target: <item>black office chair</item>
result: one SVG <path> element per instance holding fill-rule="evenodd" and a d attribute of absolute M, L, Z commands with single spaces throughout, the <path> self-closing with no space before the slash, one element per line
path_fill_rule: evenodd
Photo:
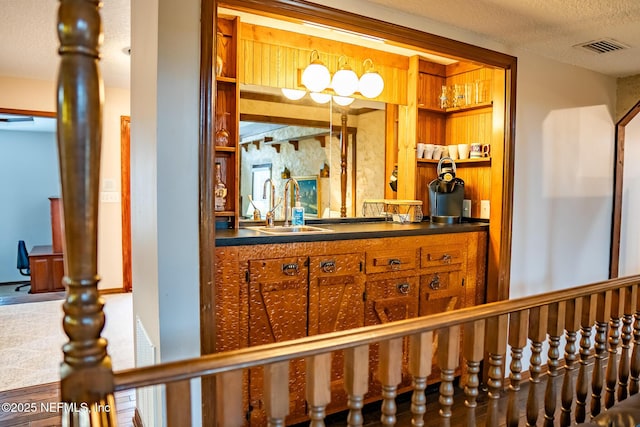
<path fill-rule="evenodd" d="M 30 276 L 30 269 L 28 253 L 25 243 L 22 239 L 18 242 L 17 257 L 17 268 L 22 276 Z M 15 291 L 19 291 L 22 287 L 31 286 L 30 280 L 26 282 L 21 282 L 21 284 L 15 288 Z"/>

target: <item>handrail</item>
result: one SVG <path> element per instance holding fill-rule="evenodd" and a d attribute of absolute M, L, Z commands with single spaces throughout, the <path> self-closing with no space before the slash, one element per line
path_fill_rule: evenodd
<path fill-rule="evenodd" d="M 550 304 L 589 296 L 640 284 L 640 274 L 552 292 L 505 301 L 498 302 L 389 323 L 306 337 L 299 339 L 245 348 L 155 365 L 114 372 L 114 383 L 116 391 L 174 381 L 189 379 L 205 375 L 216 374 L 289 360 L 384 341 L 409 335 L 491 318 Z"/>

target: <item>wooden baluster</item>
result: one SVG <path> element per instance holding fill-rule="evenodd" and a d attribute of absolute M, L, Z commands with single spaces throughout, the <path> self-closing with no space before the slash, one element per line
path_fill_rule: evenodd
<path fill-rule="evenodd" d="M 381 407 L 381 423 L 385 426 L 393 426 L 396 422 L 396 411 L 397 409 L 395 399 L 397 392 L 397 387 L 401 380 L 402 356 L 403 338 L 390 339 L 379 344 L 379 379 L 381 383 L 383 401 Z"/>
<path fill-rule="evenodd" d="M 603 374 L 603 360 L 607 351 L 607 336 L 608 320 L 610 317 L 612 294 L 610 290 L 600 294 L 596 297 L 598 301 L 596 311 L 596 328 L 594 348 L 595 348 L 594 365 L 592 375 L 592 379 L 591 412 L 593 418 L 601 412 L 601 395 L 604 381 Z"/>
<path fill-rule="evenodd" d="M 573 387 L 574 382 L 573 375 L 575 368 L 574 364 L 577 359 L 577 348 L 576 346 L 577 334 L 580 324 L 583 300 L 581 297 L 577 299 L 566 301 L 565 330 L 565 335 L 566 341 L 564 358 L 565 360 L 565 369 L 561 394 L 561 414 L 560 423 L 561 427 L 565 427 L 571 425 L 571 410 L 574 392 Z"/>
<path fill-rule="evenodd" d="M 309 407 L 310 427 L 325 427 L 324 419 L 326 406 L 331 402 L 331 353 L 326 353 L 305 358 L 306 368 L 306 397 Z"/>
<path fill-rule="evenodd" d="M 529 315 L 529 339 L 531 340 L 530 375 L 530 381 L 526 409 L 527 426 L 536 426 L 539 412 L 539 405 L 537 399 L 537 388 L 540 381 L 542 344 L 546 338 L 547 323 L 549 307 L 547 306 L 536 307 L 531 309 Z"/>
<path fill-rule="evenodd" d="M 433 332 L 426 332 L 415 334 L 410 337 L 409 346 L 409 372 L 412 376 L 413 380 L 413 392 L 411 402 L 412 426 L 420 427 L 424 425 L 424 415 L 426 411 L 426 401 L 425 390 L 427 386 L 427 378 L 431 372 L 432 364 L 432 356 Z"/>
<path fill-rule="evenodd" d="M 445 329 L 441 329 L 437 331 L 438 337 L 438 364 L 441 370 L 441 381 L 439 389 L 439 399 L 440 407 L 441 425 L 446 426 L 450 425 L 450 419 L 452 414 L 451 409 L 453 401 L 454 388 L 453 387 L 454 373 L 459 364 L 460 344 L 460 326 L 456 325 Z"/>
<path fill-rule="evenodd" d="M 289 397 L 289 361 L 284 361 L 264 366 L 264 401 L 267 419 L 267 426 L 272 427 L 285 427 L 285 418 L 289 413 L 289 408 L 290 404 Z M 223 423 L 218 423 L 218 425 L 226 426 L 229 424 Z M 242 402 L 241 397 L 238 401 Z"/>
<path fill-rule="evenodd" d="M 508 343 L 511 348 L 511 353 L 509 394 L 506 417 L 506 425 L 512 427 L 517 427 L 519 422 L 519 406 L 517 402 L 520 388 L 522 365 L 522 358 L 523 350 L 527 343 L 528 319 L 528 310 L 510 313 Z"/>
<path fill-rule="evenodd" d="M 488 385 L 489 390 L 488 395 L 489 399 L 489 403 L 486 426 L 499 426 L 499 420 L 498 401 L 502 387 L 504 374 L 504 355 L 506 351 L 508 330 L 508 315 L 501 315 L 503 316 L 494 317 L 487 319 L 486 327 L 490 333 L 486 335 L 486 349 L 489 354 Z"/>
<path fill-rule="evenodd" d="M 624 289 L 624 305 L 622 325 L 621 331 L 622 335 L 622 350 L 620 358 L 619 379 L 618 393 L 617 396 L 618 401 L 622 401 L 626 399 L 628 395 L 628 385 L 630 369 L 630 344 L 632 337 L 632 332 L 633 314 L 636 309 L 637 295 L 637 286 L 631 286 Z"/>
<path fill-rule="evenodd" d="M 216 410 L 215 417 L 217 425 L 233 427 L 239 427 L 245 425 L 245 416 L 242 403 L 243 389 L 243 372 L 240 370 L 227 372 L 217 375 L 215 380 L 216 392 Z"/>
<path fill-rule="evenodd" d="M 586 401 L 588 393 L 588 377 L 587 366 L 590 355 L 592 327 L 595 321 L 595 316 L 597 301 L 596 295 L 592 295 L 583 298 L 581 317 L 580 361 L 580 364 L 576 386 L 576 422 L 581 423 L 585 422 L 586 416 Z"/>
<path fill-rule="evenodd" d="M 545 413 L 544 417 L 546 426 L 553 427 L 555 418 L 557 395 L 555 384 L 558 373 L 560 354 L 559 349 L 560 341 L 564 328 L 565 313 L 566 303 L 563 301 L 558 303 L 554 303 L 549 306 L 548 335 L 549 339 L 548 362 L 547 361 L 548 370 L 547 383 L 545 393 Z"/>
<path fill-rule="evenodd" d="M 612 297 L 611 314 L 609 325 L 608 351 L 609 353 L 606 370 L 605 408 L 611 408 L 615 403 L 615 397 L 618 374 L 617 353 L 620 340 L 620 318 L 624 309 L 624 293 L 619 288 L 611 292 Z"/>
<path fill-rule="evenodd" d="M 116 410 L 105 411 L 103 405 L 113 401 L 113 377 L 111 360 L 107 351 L 107 342 L 101 335 L 105 320 L 103 308 L 104 303 L 98 292 L 97 255 L 99 173 L 102 120 L 103 90 L 98 66 L 102 36 L 102 24 L 99 10 L 102 2 L 94 1 L 62 0 L 59 7 L 57 25 L 60 61 L 57 85 L 57 140 L 65 232 L 64 244 L 65 270 L 64 284 L 67 289 L 64 310 L 63 328 L 69 340 L 63 347 L 63 361 L 60 368 L 61 401 L 89 405 L 90 411 L 70 411 L 71 404 L 63 410 L 62 418 L 65 425 L 116 425 Z"/>
<path fill-rule="evenodd" d="M 637 298 L 635 300 L 636 308 L 633 326 L 633 338 L 634 344 L 631 356 L 630 369 L 630 380 L 629 391 L 630 395 L 637 394 L 640 390 L 640 300 L 640 292 L 636 291 Z M 633 287 L 637 289 L 637 285 Z"/>
<path fill-rule="evenodd" d="M 363 407 L 363 399 L 368 389 L 369 349 L 368 345 L 352 348 L 344 350 L 344 386 L 348 396 L 348 401 L 349 413 L 347 419 L 348 426 L 353 427 L 362 426 L 364 421 L 361 411 Z"/>
<path fill-rule="evenodd" d="M 166 384 L 166 404 L 167 426 L 169 427 L 191 425 L 191 405 L 190 380 L 183 380 L 181 381 L 171 382 Z"/>
<path fill-rule="evenodd" d="M 464 325 L 463 346 L 463 356 L 466 361 L 467 367 L 467 380 L 464 387 L 465 397 L 465 405 L 467 408 L 467 427 L 476 427 L 477 423 L 475 410 L 477 406 L 476 400 L 479 393 L 479 380 L 480 364 L 484 357 L 485 323 L 484 319 L 479 321 L 471 322 Z"/>

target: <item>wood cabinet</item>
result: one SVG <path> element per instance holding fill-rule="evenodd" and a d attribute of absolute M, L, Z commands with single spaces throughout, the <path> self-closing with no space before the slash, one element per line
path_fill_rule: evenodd
<path fill-rule="evenodd" d="M 252 346 L 301 338 L 307 335 L 308 264 L 306 257 L 289 257 L 281 258 L 249 261 L 249 316 L 248 337 L 249 345 Z M 304 419 L 305 409 L 305 369 L 304 360 L 297 359 L 290 362 L 289 373 L 289 397 L 290 401 L 289 420 Z M 263 402 L 263 368 L 255 368 L 249 370 L 249 402 L 253 409 L 250 413 L 251 425 L 266 425 L 266 417 Z"/>
<path fill-rule="evenodd" d="M 227 191 L 224 209 L 215 211 L 216 221 L 216 227 L 231 228 L 237 228 L 239 219 L 239 180 L 238 173 L 239 109 L 239 87 L 237 54 L 240 26 L 238 17 L 224 17 L 220 16 L 217 23 L 216 46 L 216 67 L 214 71 L 216 75 L 215 111 L 216 111 L 214 135 L 215 163 L 220 163 L 222 180 L 226 187 Z"/>
<path fill-rule="evenodd" d="M 218 269 L 216 285 L 216 313 L 218 326 L 217 347 L 223 351 L 369 325 L 378 324 L 484 303 L 487 232 L 460 233 L 366 239 L 237 246 L 216 248 L 216 264 Z M 304 396 L 305 372 L 303 360 L 293 360 L 290 369 L 290 415 L 287 419 L 288 424 L 306 420 Z M 251 369 L 246 382 L 246 408 L 250 425 L 265 425 L 265 415 L 262 394 L 262 369 Z M 332 354 L 332 402 L 326 410 L 330 413 L 345 409 L 347 400 L 342 383 L 343 358 L 341 351 Z M 370 381 L 366 401 L 379 400 L 380 383 L 377 379 L 377 345 L 370 348 Z M 411 385 L 405 362 L 401 390 Z M 439 381 L 437 372 L 430 377 L 430 382 Z"/>
<path fill-rule="evenodd" d="M 59 252 L 54 252 L 52 246 L 46 245 L 41 246 L 34 246 L 29 254 L 30 276 L 30 280 L 31 284 L 30 293 L 38 293 L 60 291 L 65 291 L 62 281 L 64 274 L 64 264 L 63 253 Z"/>
<path fill-rule="evenodd" d="M 365 290 L 364 257 L 362 253 L 350 253 L 331 255 L 315 255 L 309 257 L 309 295 L 308 318 L 308 335 L 313 335 L 355 328 L 364 326 L 364 294 Z M 347 397 L 343 384 L 343 369 L 344 359 L 342 351 L 336 351 L 332 357 L 331 382 L 332 401 L 326 410 L 331 411 L 343 409 L 347 401 Z"/>

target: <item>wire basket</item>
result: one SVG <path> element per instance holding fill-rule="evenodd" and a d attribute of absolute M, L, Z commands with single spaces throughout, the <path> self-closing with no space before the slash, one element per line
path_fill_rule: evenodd
<path fill-rule="evenodd" d="M 422 221 L 423 217 L 422 208 L 422 201 L 418 200 L 406 200 L 384 199 L 376 199 L 372 200 L 365 200 L 363 203 L 363 216 L 368 217 L 383 217 L 387 220 L 399 223 L 412 223 Z"/>

